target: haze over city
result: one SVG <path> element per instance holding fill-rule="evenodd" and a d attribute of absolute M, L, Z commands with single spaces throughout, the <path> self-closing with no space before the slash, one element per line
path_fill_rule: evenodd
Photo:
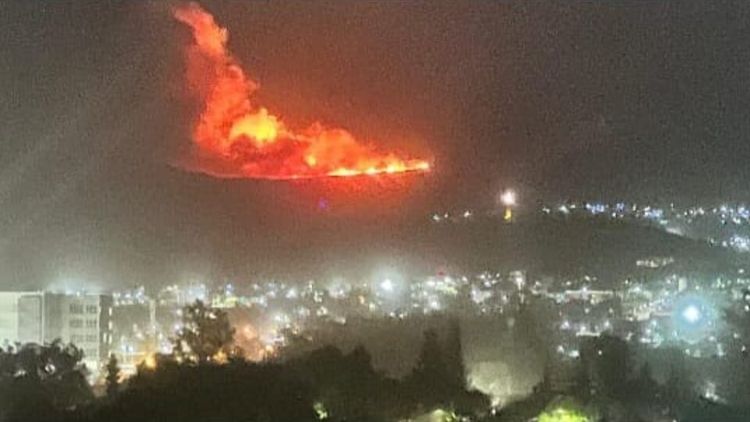
<path fill-rule="evenodd" d="M 460 2 L 417 3 L 395 6 L 376 3 L 262 3 L 247 7 L 229 1 L 206 4 L 230 30 L 229 45 L 233 53 L 262 88 L 257 95 L 289 124 L 304 127 L 316 121 L 345 128 L 383 149 L 397 149 L 435 158 L 431 174 L 395 183 L 284 183 L 215 180 L 179 171 L 172 165 L 190 145 L 191 121 L 199 111 L 184 90 L 184 50 L 191 34 L 171 16 L 167 3 L 106 2 L 91 4 L 6 2 L 3 7 L 4 78 L 2 176 L 3 283 L 42 286 L 61 277 L 81 278 L 113 285 L 134 281 L 151 285 L 189 273 L 236 276 L 283 267 L 291 246 L 307 257 L 337 244 L 342 237 L 364 238 L 358 223 L 334 237 L 331 228 L 351 219 L 363 220 L 384 238 L 395 234 L 398 226 L 439 208 L 489 206 L 503 187 L 517 187 L 526 203 L 547 199 L 655 200 L 685 203 L 739 201 L 748 194 L 744 185 L 746 146 L 746 37 L 742 37 L 744 6 L 728 12 L 715 5 L 539 5 Z M 322 198 L 331 204 L 322 216 L 317 206 Z"/>

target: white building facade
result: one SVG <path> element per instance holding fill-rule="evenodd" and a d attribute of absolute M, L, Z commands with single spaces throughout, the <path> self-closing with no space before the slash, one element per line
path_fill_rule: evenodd
<path fill-rule="evenodd" d="M 112 341 L 112 298 L 107 295 L 85 294 L 63 294 L 38 291 L 29 292 L 0 292 L 0 346 L 6 348 L 19 343 L 48 343 L 58 339 L 66 343 L 72 343 L 84 351 L 84 362 L 89 369 L 96 372 L 101 364 L 108 358 Z"/>

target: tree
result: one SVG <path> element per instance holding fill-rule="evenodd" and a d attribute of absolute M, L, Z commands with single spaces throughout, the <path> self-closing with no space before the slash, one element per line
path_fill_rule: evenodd
<path fill-rule="evenodd" d="M 196 302 L 183 308 L 182 321 L 182 327 L 179 331 L 175 340 L 174 352 L 178 358 L 203 364 L 215 361 L 223 355 L 226 359 L 236 353 L 232 348 L 235 330 L 231 325 L 225 311 L 208 307 L 201 301 Z"/>
<path fill-rule="evenodd" d="M 644 403 L 654 402 L 659 398 L 660 388 L 659 384 L 654 380 L 650 365 L 647 363 L 643 363 L 637 377 L 631 385 L 631 390 L 629 396 L 630 396 Z"/>
<path fill-rule="evenodd" d="M 620 399 L 626 395 L 628 390 L 628 381 L 632 365 L 630 351 L 626 342 L 618 337 L 605 334 L 583 342 L 581 353 L 581 359 L 584 369 L 588 374 L 596 392 L 610 398 Z"/>
<path fill-rule="evenodd" d="M 670 369 L 668 377 L 663 387 L 664 397 L 669 407 L 674 411 L 695 398 L 693 381 L 690 376 L 684 354 L 678 349 L 671 350 L 670 363 Z"/>
<path fill-rule="evenodd" d="M 56 412 L 74 408 L 93 400 L 93 394 L 86 378 L 86 369 L 82 363 L 83 352 L 72 344 L 64 344 L 58 339 L 49 344 L 42 345 L 30 343 L 0 353 L 0 393 L 2 397 L 2 420 L 10 421 L 54 419 Z"/>
<path fill-rule="evenodd" d="M 573 395 L 580 399 L 588 399 L 591 394 L 592 383 L 589 369 L 584 361 L 581 359 L 574 368 L 574 376 Z"/>
<path fill-rule="evenodd" d="M 317 420 L 314 408 L 315 399 L 306 379 L 300 378 L 291 368 L 271 363 L 260 365 L 247 362 L 236 362 L 228 365 L 183 365 L 168 363 L 156 366 L 153 370 L 140 372 L 129 379 L 127 388 L 119 394 L 116 401 L 106 406 L 94 406 L 78 418 L 68 418 L 72 421 L 107 422 L 145 422 L 168 421 L 193 422 L 216 421 L 241 421 L 246 422 L 277 421 L 313 422 Z"/>
<path fill-rule="evenodd" d="M 453 388 L 446 382 L 449 378 L 449 372 L 446 365 L 444 354 L 435 330 L 430 329 L 424 332 L 424 338 L 421 350 L 415 367 L 409 377 L 408 384 L 412 394 L 426 407 L 430 407 L 448 402 Z"/>
<path fill-rule="evenodd" d="M 106 367 L 106 375 L 105 379 L 106 385 L 106 391 L 108 398 L 113 399 L 117 395 L 119 388 L 119 382 L 120 370 L 117 358 L 114 354 L 111 354 Z"/>
<path fill-rule="evenodd" d="M 458 319 L 454 319 L 450 321 L 449 330 L 445 344 L 444 350 L 445 350 L 444 356 L 448 378 L 445 382 L 450 383 L 453 388 L 458 391 L 466 389 L 466 374 L 463 356 L 460 325 Z"/>
<path fill-rule="evenodd" d="M 584 414 L 580 411 L 561 408 L 551 410 L 546 411 L 539 415 L 538 420 L 540 422 L 588 422 L 589 418 Z"/>
<path fill-rule="evenodd" d="M 289 365 L 296 370 L 301 378 L 308 381 L 318 403 L 317 413 L 325 412 L 330 421 L 362 421 L 383 420 L 381 413 L 391 410 L 380 398 L 380 387 L 384 381 L 383 377 L 372 368 L 370 355 L 364 347 L 358 345 L 350 354 L 345 354 L 335 346 L 326 346 L 294 359 L 288 361 Z"/>
<path fill-rule="evenodd" d="M 750 309 L 750 290 L 744 290 L 743 295 L 744 300 L 738 306 L 730 307 L 724 310 L 724 318 L 735 334 L 734 344 L 733 346 L 741 350 L 744 363 L 736 369 L 741 372 L 742 383 L 738 387 L 744 390 L 744 395 L 750 395 L 750 364 L 747 362 L 750 355 Z"/>

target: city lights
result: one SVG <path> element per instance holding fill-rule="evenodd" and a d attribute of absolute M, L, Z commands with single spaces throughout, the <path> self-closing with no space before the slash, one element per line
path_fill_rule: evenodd
<path fill-rule="evenodd" d="M 716 311 L 713 303 L 706 296 L 695 294 L 688 294 L 674 299 L 673 308 L 672 324 L 679 340 L 695 343 L 708 338 L 717 330 L 717 326 L 721 321 L 716 316 Z"/>
<path fill-rule="evenodd" d="M 687 322 L 691 324 L 695 324 L 699 322 L 702 318 L 702 314 L 700 310 L 697 306 L 693 305 L 688 305 L 682 312 L 682 316 Z"/>
<path fill-rule="evenodd" d="M 389 279 L 384 279 L 380 284 L 380 288 L 385 292 L 389 293 L 393 292 L 395 287 L 393 281 Z"/>
<path fill-rule="evenodd" d="M 501 193 L 500 199 L 503 206 L 510 207 L 515 206 L 517 201 L 517 197 L 515 191 L 511 190 L 506 190 Z"/>
<path fill-rule="evenodd" d="M 558 408 L 553 410 L 541 413 L 538 418 L 538 422 L 588 422 L 590 419 L 583 414 L 579 412 L 567 409 L 562 408 Z"/>
<path fill-rule="evenodd" d="M 679 2 L 377 1 L 259 2 L 180 0 L 142 2 L 0 1 L 2 114 L 0 150 L 0 422 L 86 421 L 273 422 L 750 422 L 750 72 L 750 2 Z"/>

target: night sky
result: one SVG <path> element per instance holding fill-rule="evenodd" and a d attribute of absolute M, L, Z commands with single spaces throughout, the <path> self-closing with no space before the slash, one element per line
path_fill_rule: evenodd
<path fill-rule="evenodd" d="M 171 18 L 169 2 L 49 2 L 0 1 L 0 237 L 0 286 L 36 288 L 81 280 L 102 285 L 163 284 L 191 279 L 277 275 L 294 268 L 327 265 L 326 256 L 394 237 L 434 209 L 490 206 L 495 193 L 506 186 L 516 187 L 526 201 L 563 198 L 680 201 L 748 200 L 750 109 L 750 6 L 745 2 L 627 2 L 620 5 L 525 2 L 212 2 L 201 2 L 230 32 L 230 47 L 254 79 L 261 81 L 260 99 L 287 122 L 302 126 L 318 120 L 343 127 L 381 147 L 434 157 L 434 171 L 425 177 L 356 183 L 288 183 L 214 179 L 172 167 L 190 144 L 190 129 L 197 110 L 185 93 L 183 52 L 190 33 Z"/>

